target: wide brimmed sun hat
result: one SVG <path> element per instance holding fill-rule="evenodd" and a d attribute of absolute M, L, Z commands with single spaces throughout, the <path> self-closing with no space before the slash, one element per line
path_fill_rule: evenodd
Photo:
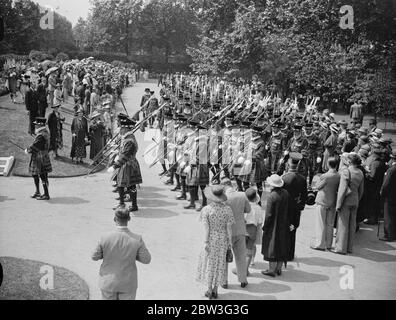
<path fill-rule="evenodd" d="M 212 201 L 217 203 L 224 202 L 227 200 L 227 196 L 225 194 L 224 186 L 218 185 L 205 189 L 205 194 L 208 199 Z"/>
<path fill-rule="evenodd" d="M 283 179 L 279 176 L 279 175 L 276 174 L 272 175 L 266 179 L 266 182 L 270 185 L 274 187 L 280 188 L 283 187 L 284 183 Z"/>

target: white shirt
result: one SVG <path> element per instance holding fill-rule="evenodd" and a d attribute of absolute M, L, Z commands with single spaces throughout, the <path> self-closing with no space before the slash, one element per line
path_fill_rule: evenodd
<path fill-rule="evenodd" d="M 250 203 L 251 207 L 251 212 L 249 213 L 245 213 L 245 221 L 247 225 L 252 224 L 256 226 L 260 224 L 263 224 L 264 218 L 264 210 L 256 203 Z"/>

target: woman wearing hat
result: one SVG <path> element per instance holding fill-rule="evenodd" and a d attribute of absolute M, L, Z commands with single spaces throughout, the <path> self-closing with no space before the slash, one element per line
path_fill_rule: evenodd
<path fill-rule="evenodd" d="M 106 130 L 106 129 L 103 122 L 101 118 L 101 114 L 97 111 L 91 115 L 90 120 L 89 132 L 90 146 L 90 158 L 92 161 L 103 148 L 105 144 Z M 96 165 L 96 163 L 93 164 Z"/>
<path fill-rule="evenodd" d="M 205 190 L 206 196 L 211 203 L 202 209 L 200 216 L 200 220 L 203 224 L 205 229 L 205 243 L 199 257 L 197 276 L 197 281 L 207 286 L 208 290 L 204 295 L 210 299 L 217 298 L 218 285 L 227 285 L 227 272 L 226 257 L 227 251 L 231 246 L 231 238 L 232 234 L 231 225 L 235 223 L 234 217 L 231 208 L 223 203 L 227 200 L 223 186 L 216 185 Z"/>
<path fill-rule="evenodd" d="M 39 200 L 49 200 L 50 198 L 48 188 L 48 173 L 52 172 L 52 168 L 48 152 L 50 143 L 50 138 L 49 133 L 46 128 L 46 119 L 42 117 L 37 117 L 34 123 L 36 127 L 35 132 L 36 136 L 34 141 L 32 145 L 24 151 L 26 154 L 31 153 L 31 158 L 29 166 L 29 172 L 33 177 L 36 189 L 36 192 L 30 197 Z M 40 195 L 40 189 L 39 184 L 41 178 L 44 190 L 44 195 Z"/>
<path fill-rule="evenodd" d="M 263 230 L 262 253 L 264 257 L 264 260 L 269 262 L 269 269 L 261 272 L 264 275 L 275 277 L 276 274 L 281 275 L 282 264 L 287 262 L 288 260 L 290 250 L 289 246 L 290 242 L 290 233 L 294 228 L 290 225 L 288 216 L 289 196 L 288 192 L 282 188 L 284 183 L 281 177 L 275 174 L 267 178 L 266 182 L 270 187 L 270 193 L 267 199 L 266 213 Z"/>
<path fill-rule="evenodd" d="M 72 143 L 71 154 L 72 162 L 75 157 L 76 159 L 76 163 L 82 164 L 85 157 L 86 159 L 86 139 L 88 136 L 88 126 L 87 121 L 84 117 L 84 112 L 81 106 L 77 111 L 77 113 L 73 120 L 71 128 L 72 137 L 73 137 Z"/>
<path fill-rule="evenodd" d="M 49 151 L 53 151 L 56 160 L 59 157 L 58 153 L 58 149 L 62 149 L 63 147 L 63 142 L 62 125 L 65 120 L 64 116 L 63 118 L 59 111 L 60 105 L 60 103 L 56 103 L 52 108 L 53 111 L 49 114 L 48 119 L 48 125 L 50 133 L 50 146 Z"/>

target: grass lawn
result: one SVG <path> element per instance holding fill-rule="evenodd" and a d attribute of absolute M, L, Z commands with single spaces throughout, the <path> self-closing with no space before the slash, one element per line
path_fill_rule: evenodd
<path fill-rule="evenodd" d="M 89 297 L 89 289 L 86 283 L 79 276 L 68 270 L 58 267 L 49 265 L 43 262 L 7 257 L 0 257 L 0 261 L 2 265 L 4 276 L 2 285 L 0 288 L 0 300 L 87 300 Z M 44 266 L 49 266 L 53 268 L 53 289 L 42 289 L 40 285 L 40 281 L 45 285 L 50 283 L 41 278 L 51 275 L 47 270 L 43 269 L 41 274 L 40 269 Z"/>
<path fill-rule="evenodd" d="M 13 104 L 8 95 L 0 98 L 0 157 L 15 156 L 15 163 L 12 172 L 13 175 L 22 176 L 30 176 L 28 171 L 30 159 L 30 155 L 26 155 L 24 151 L 8 142 L 10 140 L 26 149 L 35 140 L 32 136 L 28 134 L 28 126 L 29 120 L 25 106 L 23 103 Z M 59 150 L 60 159 L 54 160 L 52 152 L 50 154 L 53 171 L 49 177 L 62 177 L 77 176 L 87 174 L 93 167 L 90 165 L 92 161 L 87 158 L 85 160 L 86 164 L 82 165 L 77 165 L 72 163 L 70 157 L 70 153 L 72 137 L 71 138 L 70 126 L 73 118 L 71 113 L 67 112 L 62 112 L 66 119 L 63 132 L 63 140 L 64 146 L 63 150 Z M 72 110 L 72 103 L 62 105 L 68 110 Z M 52 110 L 48 108 L 46 118 Z M 89 145 L 87 148 L 87 156 L 89 156 Z"/>

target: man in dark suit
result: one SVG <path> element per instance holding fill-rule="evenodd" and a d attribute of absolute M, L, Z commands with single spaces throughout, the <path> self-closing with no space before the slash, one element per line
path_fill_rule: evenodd
<path fill-rule="evenodd" d="M 368 202 L 368 219 L 364 222 L 369 225 L 377 225 L 381 210 L 380 193 L 383 182 L 385 171 L 386 173 L 386 168 L 385 164 L 382 159 L 382 148 L 377 144 L 373 144 L 372 155 L 367 161 L 366 164 L 368 171 L 366 178 L 367 178 L 366 188 L 368 197 L 367 204 Z"/>
<path fill-rule="evenodd" d="M 35 89 L 35 84 L 30 84 L 29 82 L 29 86 L 25 94 L 25 102 L 26 108 L 28 112 L 29 118 L 29 124 L 28 133 L 32 135 L 35 133 L 35 127 L 34 122 L 36 118 L 38 115 L 38 98 L 37 93 Z"/>
<path fill-rule="evenodd" d="M 299 226 L 301 213 L 304 209 L 307 198 L 307 181 L 305 177 L 298 173 L 298 166 L 303 157 L 300 153 L 293 153 L 293 152 L 289 154 L 289 167 L 288 172 L 281 178 L 284 182 L 283 188 L 287 190 L 289 194 L 289 221 L 293 227 L 291 231 L 290 238 L 290 249 L 288 262 L 294 260 L 295 251 L 296 231 Z"/>
<path fill-rule="evenodd" d="M 380 238 L 381 241 L 388 241 L 390 242 L 396 240 L 396 199 L 394 195 L 396 188 L 396 150 L 394 150 L 391 155 L 391 161 L 390 167 L 386 173 L 384 181 L 381 190 L 381 195 L 384 199 L 384 237 Z"/>

